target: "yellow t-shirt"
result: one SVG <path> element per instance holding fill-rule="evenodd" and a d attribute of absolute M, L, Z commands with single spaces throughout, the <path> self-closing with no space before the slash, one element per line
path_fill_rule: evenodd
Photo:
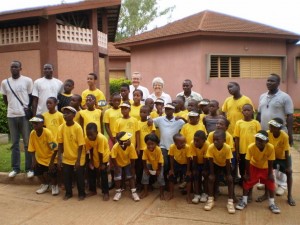
<path fill-rule="evenodd" d="M 104 112 L 103 121 L 105 124 L 109 124 L 110 131 L 111 131 L 113 136 L 115 137 L 116 135 L 116 133 L 114 133 L 114 128 L 116 125 L 117 118 L 118 119 L 122 117 L 121 111 L 120 107 L 119 109 L 110 108 L 108 109 Z"/>
<path fill-rule="evenodd" d="M 65 122 L 62 113 L 58 111 L 54 112 L 56 113 L 51 114 L 48 112 L 43 113 L 44 119 L 44 123 L 45 127 L 49 129 L 52 133 L 55 140 L 57 139 L 58 129 L 59 126 Z"/>
<path fill-rule="evenodd" d="M 63 163 L 70 165 L 75 165 L 77 159 L 79 146 L 83 146 L 85 143 L 82 127 L 77 123 L 75 123 L 71 126 L 67 126 L 65 122 L 63 124 L 59 126 L 58 139 L 58 143 L 62 143 L 64 151 L 63 152 Z M 82 167 L 85 163 L 85 157 L 86 153 L 83 147 L 82 152 L 80 159 L 80 164 Z"/>
<path fill-rule="evenodd" d="M 271 160 L 275 160 L 275 152 L 273 144 L 267 143 L 263 151 L 260 151 L 257 147 L 255 143 L 253 143 L 249 145 L 248 148 L 245 159 L 250 161 L 251 162 L 249 163 L 258 168 L 264 169 L 268 168 L 268 161 Z"/>
<path fill-rule="evenodd" d="M 190 150 L 191 154 L 193 157 L 197 157 L 197 163 L 199 164 L 203 164 L 204 162 L 204 158 L 206 158 L 206 153 L 209 146 L 210 145 L 208 141 L 205 141 L 201 149 L 200 149 L 195 146 L 193 140 L 190 145 Z"/>
<path fill-rule="evenodd" d="M 199 123 L 196 125 L 192 125 L 188 123 L 186 124 L 184 124 L 180 132 L 186 139 L 187 142 L 186 142 L 188 145 L 193 141 L 194 135 L 196 131 L 201 130 L 205 132 L 207 134 L 205 126 L 203 124 Z"/>
<path fill-rule="evenodd" d="M 146 160 L 146 163 L 152 165 L 152 169 L 156 171 L 158 168 L 158 164 L 161 164 L 163 166 L 164 161 L 162 152 L 160 148 L 161 147 L 156 146 L 154 150 L 155 151 L 151 151 L 146 148 L 144 149 L 142 157 L 142 160 Z"/>
<path fill-rule="evenodd" d="M 73 120 L 75 121 L 73 122 L 78 122 L 76 123 L 80 124 L 80 116 L 81 118 L 80 113 L 81 110 L 77 111 L 77 112 Z"/>
<path fill-rule="evenodd" d="M 150 117 L 153 119 L 159 117 L 160 117 L 156 110 L 154 110 L 150 113 Z M 163 113 L 162 116 L 165 116 L 165 113 Z"/>
<path fill-rule="evenodd" d="M 212 158 L 214 163 L 222 167 L 226 166 L 226 161 L 228 158 L 230 161 L 233 157 L 232 152 L 230 146 L 225 143 L 224 144 L 221 150 L 218 150 L 215 146 L 214 144 L 210 144 L 207 150 L 206 157 L 208 158 Z"/>
<path fill-rule="evenodd" d="M 233 153 L 235 150 L 234 143 L 232 135 L 227 131 L 226 132 L 226 139 L 225 143 L 229 145 Z M 207 140 L 210 144 L 213 144 L 213 135 L 215 131 L 213 131 L 209 133 Z"/>
<path fill-rule="evenodd" d="M 138 121 L 139 128 L 140 132 L 140 150 L 144 150 L 146 148 L 146 144 L 144 140 L 144 139 L 146 135 L 151 133 L 151 132 L 156 130 L 156 129 L 153 122 L 152 126 L 148 126 L 148 121 L 142 122 L 143 121 Z"/>
<path fill-rule="evenodd" d="M 187 110 L 183 110 L 185 111 L 180 111 L 177 113 L 174 112 L 173 116 L 176 117 L 177 116 L 181 117 L 187 113 L 188 113 Z"/>
<path fill-rule="evenodd" d="M 288 134 L 281 130 L 280 129 L 280 134 L 278 138 L 275 138 L 272 133 L 268 130 L 269 143 L 271 143 L 274 147 L 275 151 L 275 155 L 276 159 L 286 159 L 285 154 L 286 150 L 290 156 L 290 151 L 289 138 Z"/>
<path fill-rule="evenodd" d="M 86 110 L 81 110 L 79 113 L 83 120 L 84 133 L 86 136 L 86 128 L 87 124 L 92 122 L 96 124 L 98 132 L 101 132 L 101 115 L 102 111 L 100 109 L 96 109 L 92 111 L 85 109 Z"/>
<path fill-rule="evenodd" d="M 40 137 L 37 134 L 35 130 L 31 131 L 30 135 L 28 148 L 28 152 L 35 152 L 35 157 L 37 162 L 42 165 L 47 166 L 49 166 L 52 155 L 54 151 L 50 146 L 54 143 L 56 144 L 56 140 L 53 136 L 51 131 L 47 128 L 43 128 L 43 131 Z"/>
<path fill-rule="evenodd" d="M 179 150 L 175 144 L 171 144 L 169 149 L 168 154 L 170 156 L 174 156 L 174 159 L 177 163 L 182 164 L 187 164 L 188 162 L 188 158 L 192 159 L 192 156 L 190 152 L 189 145 L 185 145 L 185 147 L 184 148 Z"/>
<path fill-rule="evenodd" d="M 242 107 L 246 104 L 250 104 L 254 107 L 252 102 L 251 99 L 246 96 L 243 95 L 242 97 L 236 100 L 231 96 L 225 99 L 224 103 L 222 107 L 222 111 L 226 113 L 226 116 L 227 118 L 230 122 L 230 124 L 228 128 L 228 132 L 233 135 L 235 125 L 237 121 L 243 119 L 244 117 L 242 113 Z"/>
<path fill-rule="evenodd" d="M 248 121 L 242 120 L 238 120 L 235 126 L 234 135 L 234 137 L 238 137 L 239 139 L 239 153 L 242 154 L 246 154 L 248 146 L 252 143 L 255 142 L 255 135 L 260 129 L 261 131 L 261 126 L 259 122 L 255 120 Z"/>
<path fill-rule="evenodd" d="M 87 89 L 83 91 L 81 97 L 82 95 L 82 106 L 85 106 L 86 102 L 86 99 L 87 95 L 91 94 L 95 96 L 96 100 L 96 104 L 97 103 L 101 100 L 107 101 L 106 100 L 105 96 L 102 91 L 97 88 L 98 89 L 92 90 L 94 91 Z"/>
<path fill-rule="evenodd" d="M 109 160 L 110 155 L 110 151 L 107 138 L 103 135 L 103 134 L 99 133 L 98 134 L 95 141 L 92 141 L 87 138 L 86 136 L 85 141 L 86 150 L 89 151 L 92 147 L 93 149 L 93 160 L 95 168 L 98 168 L 100 164 L 100 162 L 99 153 L 103 154 L 103 163 L 107 163 Z"/>
<path fill-rule="evenodd" d="M 132 135 L 131 139 L 131 143 L 135 146 L 136 146 L 136 132 L 139 131 L 138 120 L 132 117 L 131 117 L 127 119 L 121 118 L 117 119 L 116 124 L 114 129 L 114 133 L 116 134 L 122 131 L 131 133 Z"/>
<path fill-rule="evenodd" d="M 135 118 L 139 121 L 141 120 L 140 113 L 140 108 L 144 105 L 140 104 L 139 106 L 131 105 L 130 116 L 131 117 Z"/>
<path fill-rule="evenodd" d="M 138 158 L 134 145 L 132 144 L 129 146 L 124 150 L 123 150 L 119 144 L 120 143 L 116 143 L 113 147 L 111 151 L 111 158 L 115 159 L 119 167 L 124 167 L 130 164 L 132 162 L 129 160 L 133 159 L 137 159 Z"/>

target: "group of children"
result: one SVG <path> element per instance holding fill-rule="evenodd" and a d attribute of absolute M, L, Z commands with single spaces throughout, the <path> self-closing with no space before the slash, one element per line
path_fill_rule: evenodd
<path fill-rule="evenodd" d="M 58 97 L 61 101 L 51 96 L 47 101 L 48 112 L 41 115 L 37 115 L 31 119 L 33 127 L 30 137 L 28 151 L 32 152 L 34 172 L 39 178 L 42 184 L 36 192 L 40 194 L 46 192 L 51 184 L 53 196 L 59 194 L 59 182 L 63 181 L 65 192 L 65 201 L 73 196 L 72 188 L 74 175 L 76 179 L 79 200 L 97 194 L 97 183 L 99 178 L 104 201 L 109 200 L 109 185 L 108 172 L 111 176 L 111 182 L 115 187 L 114 201 L 120 200 L 124 187 L 128 180 L 133 200 L 138 201 L 148 195 L 150 186 L 154 179 L 160 187 L 160 200 L 172 199 L 174 195 L 174 185 L 180 180 L 186 188 L 187 199 L 188 203 L 205 203 L 204 209 L 208 211 L 214 207 L 216 197 L 219 191 L 219 180 L 224 180 L 228 187 L 228 197 L 227 208 L 229 213 L 235 213 L 235 209 L 243 210 L 252 196 L 252 187 L 259 182 L 265 184 L 266 192 L 263 199 L 269 198 L 270 210 L 274 213 L 281 213 L 274 200 L 275 185 L 274 181 L 273 168 L 277 168 L 288 176 L 288 201 L 289 205 L 296 205 L 291 195 L 292 179 L 290 148 L 288 142 L 288 135 L 279 129 L 285 124 L 281 119 L 275 118 L 269 122 L 270 126 L 270 131 L 262 131 L 259 122 L 253 119 L 254 113 L 252 104 L 243 104 L 242 111 L 243 119 L 236 121 L 232 135 L 227 130 L 230 124 L 226 117 L 218 113 L 220 104 L 215 100 L 204 99 L 200 102 L 190 99 L 185 110 L 183 97 L 178 97 L 171 103 L 165 105 L 163 99 L 158 98 L 155 102 L 148 97 L 142 105 L 143 92 L 137 89 L 133 93 L 133 100 L 129 100 L 129 87 L 126 83 L 121 85 L 120 92 L 111 95 L 109 106 L 103 107 L 92 91 L 85 93 L 83 105 L 81 95 L 70 95 L 74 83 L 69 79 L 65 83 L 65 93 Z M 239 201 L 236 197 L 234 185 L 239 172 L 241 177 L 239 181 L 243 188 L 243 195 Z M 89 193 L 85 192 L 86 187 L 85 180 L 87 180 Z M 164 192 L 167 188 L 169 192 L 167 197 Z M 55 110 L 58 104 L 60 111 Z"/>

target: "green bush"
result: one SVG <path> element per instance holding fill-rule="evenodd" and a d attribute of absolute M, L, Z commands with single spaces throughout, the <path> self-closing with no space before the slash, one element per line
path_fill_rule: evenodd
<path fill-rule="evenodd" d="M 300 134 L 300 113 L 294 113 L 293 116 L 293 133 L 296 134 Z"/>
<path fill-rule="evenodd" d="M 127 79 L 121 78 L 119 79 L 110 79 L 110 94 L 112 94 L 116 92 L 119 92 L 120 90 L 121 84 L 123 83 L 127 83 L 129 86 L 131 83 L 131 81 Z"/>
<path fill-rule="evenodd" d="M 9 133 L 7 117 L 7 108 L 3 101 L 3 97 L 4 96 L 0 95 L 0 133 Z"/>

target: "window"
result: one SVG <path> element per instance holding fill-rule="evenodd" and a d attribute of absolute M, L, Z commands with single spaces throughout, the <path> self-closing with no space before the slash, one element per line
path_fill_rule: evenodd
<path fill-rule="evenodd" d="M 210 77 L 213 78 L 225 77 L 232 78 L 238 77 L 243 78 L 264 78 L 268 77 L 272 73 L 276 73 L 282 76 L 282 63 L 283 57 L 270 57 L 248 56 L 210 56 Z M 300 59 L 298 59 L 297 63 L 300 73 Z"/>

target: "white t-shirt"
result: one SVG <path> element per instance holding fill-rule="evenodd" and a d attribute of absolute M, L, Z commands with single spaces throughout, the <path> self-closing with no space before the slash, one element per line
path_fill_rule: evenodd
<path fill-rule="evenodd" d="M 55 78 L 50 79 L 46 79 L 45 77 L 38 79 L 34 81 L 32 95 L 38 97 L 38 103 L 37 110 L 36 114 L 41 114 L 48 111 L 47 109 L 46 102 L 49 97 L 53 97 L 57 98 L 58 93 L 62 92 L 63 86 L 63 82 Z"/>
<path fill-rule="evenodd" d="M 29 102 L 29 96 L 32 92 L 33 83 L 31 78 L 22 75 L 17 79 L 13 79 L 12 77 L 8 78 L 11 87 L 21 101 L 24 105 L 28 106 Z M 2 94 L 7 96 L 8 106 L 7 113 L 7 117 L 12 118 L 25 116 L 24 109 L 21 104 L 14 95 L 9 87 L 7 83 L 7 79 L 4 79 L 1 84 L 1 92 Z"/>
<path fill-rule="evenodd" d="M 141 90 L 143 92 L 143 96 L 142 100 L 143 98 L 142 102 L 144 102 L 149 96 L 149 91 L 146 87 L 140 86 L 137 87 L 137 89 Z M 133 92 L 135 89 L 136 88 L 132 85 L 128 86 L 130 87 L 129 99 L 132 100 L 133 100 Z"/>
<path fill-rule="evenodd" d="M 172 100 L 169 94 L 162 92 L 161 96 L 158 98 L 162 98 L 164 101 L 164 105 L 166 105 L 168 103 L 172 103 Z M 155 93 L 153 93 L 148 97 L 151 98 L 155 101 L 156 101 L 157 97 L 156 98 Z"/>

